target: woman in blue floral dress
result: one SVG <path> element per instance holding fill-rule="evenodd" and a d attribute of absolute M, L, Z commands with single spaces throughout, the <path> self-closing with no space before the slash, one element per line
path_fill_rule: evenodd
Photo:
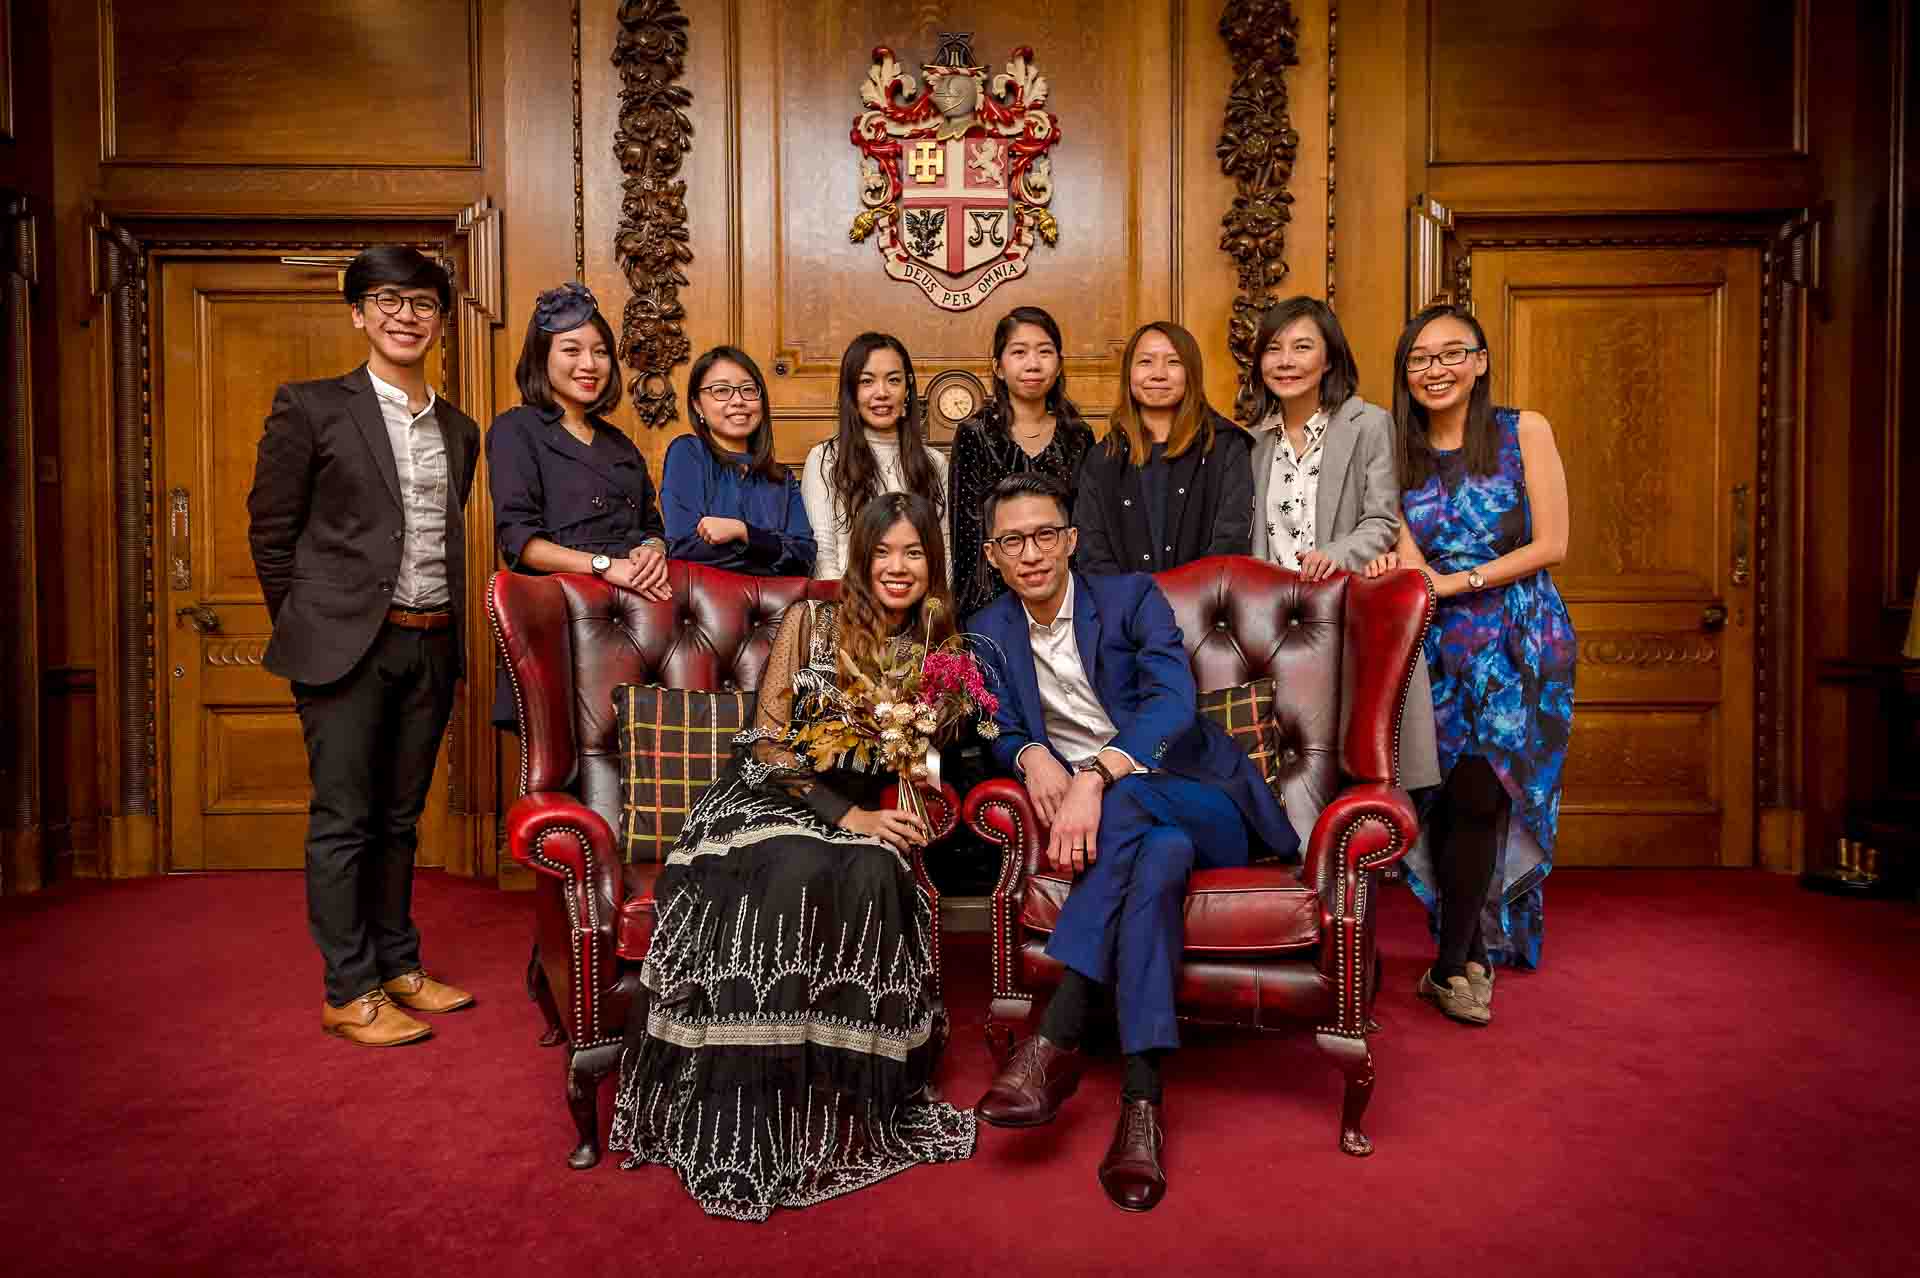
<path fill-rule="evenodd" d="M 1436 962 L 1420 979 L 1418 993 L 1454 1020 L 1481 1026 L 1490 1022 L 1494 962 L 1537 967 L 1543 927 L 1542 884 L 1551 866 L 1572 712 L 1576 646 L 1571 620 L 1547 570 L 1565 557 L 1569 519 L 1565 474 L 1548 421 L 1536 412 L 1493 407 L 1485 334 L 1470 312 L 1435 305 L 1410 320 L 1396 351 L 1395 413 L 1404 518 L 1396 550 L 1368 564 L 1369 577 L 1404 564 L 1428 571 L 1439 601 L 1425 642 L 1443 784 L 1427 796 L 1424 845 L 1406 859 L 1411 884 L 1437 918 Z"/>

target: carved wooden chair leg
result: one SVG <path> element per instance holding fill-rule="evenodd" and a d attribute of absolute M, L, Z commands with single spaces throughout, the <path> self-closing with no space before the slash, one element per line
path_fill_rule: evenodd
<path fill-rule="evenodd" d="M 568 1053 L 566 1076 L 566 1097 L 576 1128 L 577 1143 L 567 1160 L 573 1170 L 586 1170 L 596 1165 L 602 1155 L 599 1140 L 598 1094 L 602 1080 L 617 1066 L 623 1044 L 611 1043 Z"/>
<path fill-rule="evenodd" d="M 533 944 L 525 979 L 528 996 L 542 1012 L 546 1026 L 537 1043 L 543 1047 L 555 1047 L 566 1043 L 566 1037 L 557 1004 L 541 963 L 541 952 L 537 938 Z"/>
<path fill-rule="evenodd" d="M 1366 1038 L 1318 1032 L 1316 1042 L 1321 1051 L 1327 1054 L 1341 1071 L 1345 1080 L 1339 1146 L 1343 1153 L 1364 1158 L 1373 1152 L 1372 1141 L 1361 1131 L 1361 1123 L 1372 1094 L 1375 1078 L 1369 1047 Z"/>

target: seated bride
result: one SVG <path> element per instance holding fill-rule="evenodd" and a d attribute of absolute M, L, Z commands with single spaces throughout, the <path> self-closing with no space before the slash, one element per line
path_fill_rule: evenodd
<path fill-rule="evenodd" d="M 920 814 L 878 805 L 882 791 L 898 777 L 900 729 L 882 743 L 871 733 L 857 749 L 848 704 L 921 662 L 953 634 L 953 608 L 937 511 L 924 497 L 895 492 L 871 500 L 854 519 L 839 603 L 795 603 L 784 615 L 763 677 L 753 727 L 737 737 L 734 757 L 693 809 L 657 883 L 658 923 L 641 976 L 649 997 L 647 1014 L 630 1021 L 610 1144 L 631 1154 L 624 1166 L 665 1163 L 709 1214 L 763 1221 L 775 1207 L 802 1207 L 854 1190 L 919 1163 L 966 1159 L 975 1143 L 975 1116 L 934 1099 L 929 1083 L 946 1030 L 934 983 L 937 920 L 905 857 L 930 837 Z M 934 716 L 916 709 L 924 729 Z"/>

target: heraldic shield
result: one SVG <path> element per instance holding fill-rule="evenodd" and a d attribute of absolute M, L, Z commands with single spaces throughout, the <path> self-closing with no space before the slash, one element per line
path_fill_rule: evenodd
<path fill-rule="evenodd" d="M 878 48 L 861 96 L 869 108 L 855 119 L 851 141 L 859 148 L 862 213 L 855 218 L 849 237 L 857 243 L 875 234 L 887 275 L 920 288 L 938 306 L 957 311 L 977 305 L 999 286 L 1024 274 L 1035 238 L 1054 244 L 1058 229 L 1047 207 L 1052 195 L 1049 150 L 1060 139 L 1057 119 L 1042 108 L 1049 86 L 1031 66 L 1032 50 L 1016 48 L 1004 72 L 987 85 L 987 68 L 973 65 L 968 33 L 943 33 L 937 61 L 923 66 L 927 85 L 921 91 L 885 48 Z"/>

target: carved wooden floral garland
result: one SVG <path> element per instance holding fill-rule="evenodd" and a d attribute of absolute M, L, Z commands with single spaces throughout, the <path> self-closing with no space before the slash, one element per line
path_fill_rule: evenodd
<path fill-rule="evenodd" d="M 1300 139 L 1289 118 L 1285 72 L 1297 63 L 1297 21 L 1288 0 L 1228 0 L 1219 25 L 1235 74 L 1216 151 L 1224 173 L 1236 181 L 1237 194 L 1224 218 L 1220 245 L 1237 263 L 1238 288 L 1229 325 L 1229 347 L 1241 371 L 1235 416 L 1243 421 L 1250 410 L 1253 367 L 1252 346 L 1262 314 L 1277 299 L 1278 287 L 1290 271 L 1284 257 L 1286 228 L 1291 219 L 1292 195 L 1287 191 Z"/>
<path fill-rule="evenodd" d="M 685 182 L 674 179 L 691 144 L 690 91 L 676 83 L 684 73 L 688 23 L 676 0 L 623 0 L 619 12 L 620 32 L 611 59 L 621 72 L 620 113 L 613 146 L 624 176 L 622 214 L 615 238 L 616 258 L 630 288 L 620 333 L 620 360 L 632 373 L 628 392 L 644 426 L 662 427 L 678 418 L 677 402 L 671 379 L 673 368 L 691 357 L 678 290 L 689 282 L 682 267 L 691 260 Z"/>

